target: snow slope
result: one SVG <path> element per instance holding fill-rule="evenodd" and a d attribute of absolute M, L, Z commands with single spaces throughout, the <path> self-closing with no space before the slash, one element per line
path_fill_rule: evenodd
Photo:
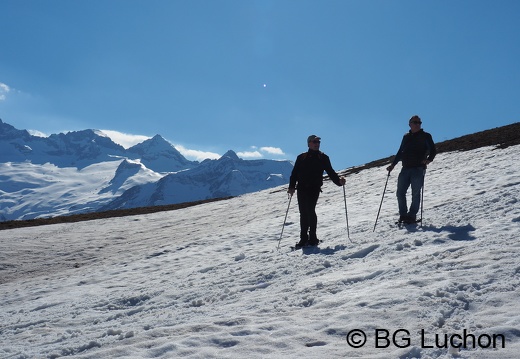
<path fill-rule="evenodd" d="M 47 163 L 41 165 L 28 162 L 13 163 L 9 162 L 0 164 L 0 220 L 25 219 L 63 215 L 68 215 L 73 213 L 92 212 L 96 210 L 102 205 L 111 201 L 115 197 L 122 195 L 124 191 L 136 185 L 157 181 L 163 176 L 148 169 L 138 162 L 125 159 L 121 160 L 96 163 L 80 169 L 73 167 L 60 168 L 53 164 Z"/>
<path fill-rule="evenodd" d="M 7 230 L 0 232 L 0 357 L 5 358 L 304 358 L 517 358 L 520 351 L 520 225 L 520 178 L 517 163 L 519 145 L 497 150 L 487 147 L 465 152 L 441 153 L 429 167 L 425 183 L 423 228 L 397 229 L 394 225 L 397 206 L 395 196 L 397 169 L 391 174 L 376 231 L 372 231 L 387 174 L 383 166 L 348 175 L 346 191 L 351 242 L 347 238 L 343 190 L 327 180 L 318 204 L 320 249 L 292 252 L 287 248 L 296 241 L 299 233 L 296 197 L 289 203 L 283 187 L 175 211 L 75 223 Z M 277 247 L 287 208 L 287 219 L 279 251 Z M 354 349 L 364 331 L 366 344 Z"/>

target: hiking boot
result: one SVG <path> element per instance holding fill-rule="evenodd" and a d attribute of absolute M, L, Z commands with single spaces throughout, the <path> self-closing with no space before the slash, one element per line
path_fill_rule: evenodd
<path fill-rule="evenodd" d="M 300 237 L 300 241 L 294 246 L 297 248 L 302 248 L 308 245 L 308 236 L 306 235 L 301 235 Z"/>
<path fill-rule="evenodd" d="M 295 248 L 297 249 L 306 247 L 308 244 L 308 242 L 306 241 L 300 240 L 297 244 L 296 242 Z"/>
<path fill-rule="evenodd" d="M 412 224 L 417 222 L 416 217 L 415 215 L 407 215 L 407 219 L 406 219 L 405 223 Z"/>
<path fill-rule="evenodd" d="M 417 223 L 416 216 L 412 215 L 401 215 L 399 218 L 399 219 L 398 223 L 411 224 Z"/>
<path fill-rule="evenodd" d="M 319 244 L 319 240 L 315 235 L 311 235 L 309 240 L 308 243 L 309 246 L 317 246 Z"/>
<path fill-rule="evenodd" d="M 398 222 L 401 223 L 408 224 L 412 224 L 417 222 L 416 220 L 416 216 L 410 215 L 400 215 Z"/>

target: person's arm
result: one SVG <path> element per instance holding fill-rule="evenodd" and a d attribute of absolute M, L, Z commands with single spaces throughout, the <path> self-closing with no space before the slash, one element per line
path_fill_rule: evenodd
<path fill-rule="evenodd" d="M 431 134 L 428 134 L 427 141 L 427 145 L 429 153 L 429 154 L 426 160 L 427 161 L 426 165 L 427 164 L 433 161 L 437 154 L 436 147 L 432 138 Z"/>
<path fill-rule="evenodd" d="M 289 185 L 288 190 L 287 192 L 292 195 L 294 194 L 296 187 L 296 186 L 298 175 L 300 164 L 300 156 L 298 156 L 296 160 L 292 171 L 290 177 Z"/>
<path fill-rule="evenodd" d="M 404 141 L 404 136 L 403 139 L 397 152 L 391 165 L 387 167 L 387 171 L 390 172 L 393 170 L 396 165 L 401 159 L 401 152 L 403 147 Z"/>
<path fill-rule="evenodd" d="M 341 186 L 345 184 L 345 180 L 342 176 L 341 179 L 337 173 L 336 173 L 332 167 L 329 156 L 325 156 L 325 170 L 329 177 L 336 185 Z"/>

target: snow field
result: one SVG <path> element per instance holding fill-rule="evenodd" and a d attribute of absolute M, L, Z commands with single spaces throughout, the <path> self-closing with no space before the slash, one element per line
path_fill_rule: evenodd
<path fill-rule="evenodd" d="M 325 241 L 318 250 L 290 251 L 288 247 L 298 241 L 299 221 L 296 198 L 291 201 L 279 252 L 277 247 L 289 199 L 282 187 L 180 210 L 145 215 L 2 231 L 0 241 L 0 358 L 56 358 L 60 357 L 95 358 L 245 358 L 472 358 L 515 358 L 520 349 L 520 261 L 519 256 L 520 184 L 518 168 L 513 163 L 519 150 L 517 146 L 499 150 L 484 148 L 468 152 L 440 153 L 428 169 L 425 182 L 423 227 L 398 229 L 393 225 L 398 213 L 395 192 L 398 168 L 391 173 L 376 231 L 372 231 L 387 174 L 383 166 L 347 176 L 346 194 L 351 242 L 347 238 L 343 189 L 326 181 L 318 205 L 318 237 Z M 355 328 L 366 333 L 366 345 L 356 349 L 346 340 Z M 475 335 L 464 347 L 445 345 L 451 336 Z M 384 342 L 384 330 L 397 335 L 394 342 Z M 488 338 L 498 339 L 494 348 L 484 340 Z"/>

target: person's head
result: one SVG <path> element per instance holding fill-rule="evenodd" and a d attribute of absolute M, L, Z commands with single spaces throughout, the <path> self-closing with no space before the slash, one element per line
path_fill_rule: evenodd
<path fill-rule="evenodd" d="M 321 138 L 315 135 L 312 135 L 307 138 L 308 147 L 313 150 L 319 150 Z"/>
<path fill-rule="evenodd" d="M 416 132 L 420 130 L 422 122 L 419 116 L 415 115 L 411 117 L 409 121 L 409 125 L 411 129 L 412 132 Z"/>

